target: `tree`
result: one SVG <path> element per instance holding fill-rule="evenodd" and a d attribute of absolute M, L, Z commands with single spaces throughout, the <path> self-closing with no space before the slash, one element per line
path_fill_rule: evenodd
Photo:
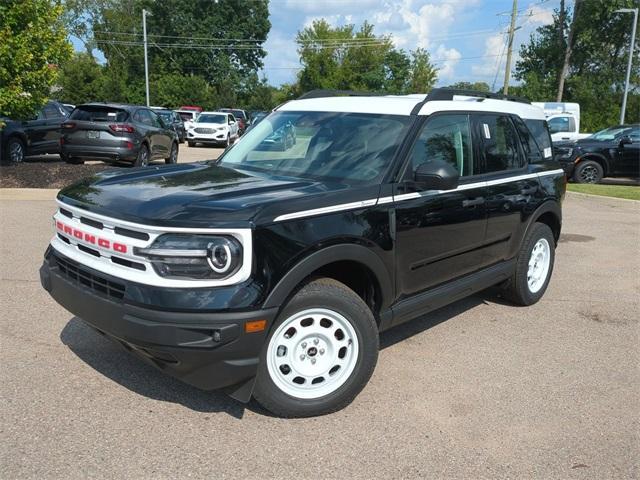
<path fill-rule="evenodd" d="M 63 64 L 60 71 L 60 75 L 57 83 L 61 90 L 57 94 L 59 99 L 69 103 L 76 104 L 85 103 L 91 101 L 104 100 L 103 91 L 103 69 L 105 68 L 98 64 L 94 57 L 89 53 L 82 52 L 75 53 L 71 59 Z"/>
<path fill-rule="evenodd" d="M 431 88 L 437 79 L 437 71 L 430 61 L 428 53 L 420 48 L 409 55 L 395 48 L 390 36 L 375 36 L 373 24 L 366 22 L 356 31 L 354 25 L 332 27 L 324 18 L 315 21 L 308 27 L 299 32 L 296 39 L 301 63 L 303 67 L 298 76 L 298 84 L 301 91 L 316 89 L 360 90 L 400 94 L 410 92 L 424 92 Z"/>
<path fill-rule="evenodd" d="M 595 131 L 618 123 L 631 30 L 629 16 L 614 14 L 618 8 L 634 6 L 634 0 L 586 0 L 581 2 L 579 15 L 575 16 L 575 31 L 572 38 L 573 48 L 570 55 L 563 93 L 563 101 L 581 103 L 581 128 L 585 131 Z M 559 75 L 563 68 L 565 52 L 558 39 L 567 27 L 565 16 L 556 10 L 553 23 L 537 29 L 528 42 L 522 46 L 514 77 L 523 83 L 516 89 L 518 93 L 532 100 L 549 101 L 556 98 Z M 637 89 L 630 92 L 627 122 L 640 122 L 640 109 L 630 107 L 639 103 Z M 638 85 L 640 78 L 640 63 L 634 62 L 631 84 Z M 635 49 L 639 49 L 640 39 L 636 39 Z"/>
<path fill-rule="evenodd" d="M 461 81 L 463 82 L 459 82 L 449 85 L 447 88 L 466 90 L 470 90 L 484 92 L 490 92 L 491 90 L 489 85 L 485 82 L 467 82 Z"/>
<path fill-rule="evenodd" d="M 58 1 L 50 0 L 30 0 L 26 2 L 15 0 L 3 0 L 0 5 L 0 115 L 14 118 L 26 118 L 32 116 L 46 101 L 58 74 L 58 66 L 69 58 L 73 49 L 67 39 L 67 33 L 61 21 L 62 8 Z"/>
<path fill-rule="evenodd" d="M 411 51 L 412 60 L 411 58 L 409 93 L 425 93 L 432 89 L 437 80 L 437 68 L 430 63 L 430 56 L 426 50 L 419 48 L 412 52 Z"/>

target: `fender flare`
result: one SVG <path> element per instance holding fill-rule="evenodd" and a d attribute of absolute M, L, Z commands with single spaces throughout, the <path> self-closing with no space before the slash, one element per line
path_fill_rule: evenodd
<path fill-rule="evenodd" d="M 264 303 L 262 308 L 280 307 L 294 290 L 306 278 L 319 268 L 340 261 L 353 261 L 361 264 L 372 272 L 376 279 L 380 288 L 381 302 L 383 309 L 392 303 L 393 287 L 390 274 L 381 258 L 368 248 L 355 244 L 340 244 L 327 247 L 308 256 L 300 261 L 284 275 L 271 291 Z"/>
<path fill-rule="evenodd" d="M 560 227 L 558 233 L 558 240 L 561 232 L 562 222 L 562 213 L 561 208 L 558 202 L 554 200 L 547 200 L 539 206 L 533 213 L 530 217 L 527 223 L 524 231 L 525 235 L 529 230 L 532 225 L 543 215 L 547 213 L 552 213 L 557 219 Z"/>
<path fill-rule="evenodd" d="M 576 167 L 583 161 L 589 160 L 598 161 L 602 165 L 605 176 L 608 172 L 610 167 L 609 162 L 605 156 L 601 154 L 588 152 L 580 156 L 578 162 L 575 163 Z"/>

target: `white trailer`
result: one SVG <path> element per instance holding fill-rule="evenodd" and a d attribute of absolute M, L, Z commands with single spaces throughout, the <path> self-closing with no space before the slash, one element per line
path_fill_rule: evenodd
<path fill-rule="evenodd" d="M 580 133 L 580 106 L 578 103 L 562 102 L 532 102 L 532 105 L 539 107 L 543 110 L 548 123 L 551 136 L 553 142 L 574 141 L 589 136 L 589 133 Z"/>

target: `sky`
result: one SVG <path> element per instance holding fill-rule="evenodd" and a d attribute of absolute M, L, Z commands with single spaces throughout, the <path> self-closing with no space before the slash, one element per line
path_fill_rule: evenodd
<path fill-rule="evenodd" d="M 358 28 L 365 20 L 374 25 L 376 34 L 390 35 L 396 46 L 408 51 L 420 47 L 427 49 L 433 62 L 439 69 L 438 85 L 446 85 L 460 81 L 483 81 L 497 88 L 503 85 L 507 35 L 512 7 L 512 0 L 270 0 L 270 19 L 272 27 L 265 46 L 267 55 L 263 72 L 272 85 L 294 82 L 300 65 L 295 43 L 296 33 L 317 19 L 323 18 L 335 26 L 353 24 Z M 532 32 L 538 27 L 552 22 L 553 9 L 559 7 L 559 0 L 518 0 L 517 30 L 514 40 L 514 56 L 511 65 L 515 65 L 520 45 L 528 40 Z"/>
<path fill-rule="evenodd" d="M 461 81 L 475 82 L 484 81 L 494 90 L 503 86 L 507 36 L 513 0 L 270 0 L 269 7 L 272 27 L 264 46 L 267 52 L 262 73 L 273 86 L 294 82 L 301 67 L 295 41 L 296 33 L 322 17 L 335 26 L 354 24 L 357 30 L 365 20 L 374 25 L 376 35 L 389 35 L 396 46 L 408 51 L 421 47 L 429 51 L 432 62 L 439 68 L 438 87 Z M 518 0 L 518 12 L 512 66 L 517 62 L 520 45 L 527 41 L 536 28 L 552 22 L 553 10 L 559 7 L 560 0 Z M 71 38 L 77 50 L 82 49 L 80 42 Z M 98 52 L 94 52 L 101 63 L 105 58 Z"/>

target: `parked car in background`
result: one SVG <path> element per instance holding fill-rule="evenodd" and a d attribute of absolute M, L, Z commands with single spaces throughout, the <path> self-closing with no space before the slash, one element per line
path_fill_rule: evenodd
<path fill-rule="evenodd" d="M 186 110 L 180 109 L 175 111 L 182 120 L 186 131 L 187 131 L 193 127 L 196 119 L 199 114 L 200 113 L 193 110 Z"/>
<path fill-rule="evenodd" d="M 75 105 L 66 103 L 63 103 L 62 105 L 65 111 L 69 114 L 72 112 L 75 107 Z"/>
<path fill-rule="evenodd" d="M 174 111 L 169 109 L 158 108 L 153 110 L 162 118 L 165 125 L 172 128 L 176 133 L 179 139 L 179 143 L 184 143 L 186 138 L 187 132 L 185 127 L 184 122 L 178 113 Z"/>
<path fill-rule="evenodd" d="M 199 113 L 200 113 L 204 110 L 202 107 L 198 106 L 186 105 L 188 106 L 183 106 L 178 109 L 178 110 L 193 111 Z"/>
<path fill-rule="evenodd" d="M 60 139 L 61 155 L 67 163 L 83 163 L 85 159 L 95 159 L 109 162 L 128 161 L 139 167 L 147 166 L 150 161 L 163 158 L 167 164 L 177 163 L 178 147 L 178 138 L 173 128 L 167 126 L 155 112 L 147 107 L 119 104 L 92 103 L 77 106 L 70 117 L 61 125 L 62 135 Z"/>
<path fill-rule="evenodd" d="M 578 183 L 599 183 L 603 177 L 640 177 L 640 123 L 631 125 L 618 125 L 598 132 L 586 138 L 571 142 L 554 144 L 554 150 L 556 158 L 561 164 L 568 178 Z"/>
<path fill-rule="evenodd" d="M 290 122 L 285 122 L 285 123 L 264 139 L 256 148 L 258 150 L 273 150 L 286 151 L 296 144 L 296 135 L 294 125 Z"/>
<path fill-rule="evenodd" d="M 543 109 L 546 118 L 553 143 L 559 142 L 572 141 L 588 137 L 590 133 L 580 133 L 580 106 L 578 103 L 564 102 L 532 102 L 533 105 Z"/>
<path fill-rule="evenodd" d="M 7 124 L 2 130 L 3 160 L 19 163 L 23 161 L 26 156 L 51 153 L 55 154 L 59 153 L 60 125 L 67 117 L 68 113 L 62 104 L 54 101 L 48 101 L 32 119 L 18 120 L 7 119 L 3 121 Z"/>
<path fill-rule="evenodd" d="M 194 146 L 199 143 L 204 144 L 215 144 L 227 147 L 238 138 L 239 125 L 232 113 L 226 112 L 202 112 L 198 117 L 193 128 L 189 129 L 187 133 L 187 140 L 190 147 Z"/>
<path fill-rule="evenodd" d="M 249 118 L 247 114 L 244 110 L 238 109 L 225 108 L 221 108 L 220 111 L 223 112 L 228 112 L 232 113 L 238 123 L 239 135 L 244 134 L 249 125 Z"/>

